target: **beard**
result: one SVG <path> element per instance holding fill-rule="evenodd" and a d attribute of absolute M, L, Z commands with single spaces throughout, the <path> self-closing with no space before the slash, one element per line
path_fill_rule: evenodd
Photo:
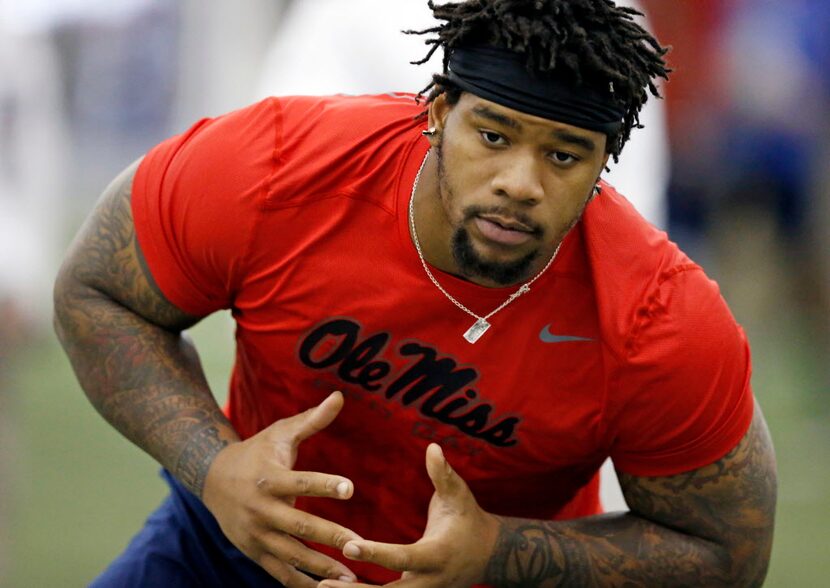
<path fill-rule="evenodd" d="M 529 279 L 533 263 L 539 256 L 539 249 L 532 251 L 520 258 L 510 261 L 492 261 L 485 259 L 475 250 L 467 230 L 462 223 L 454 231 L 451 242 L 451 249 L 454 260 L 462 276 L 469 278 L 484 278 L 503 287 Z M 471 206 L 463 209 L 464 223 L 484 213 L 494 213 L 514 217 L 532 229 L 532 234 L 540 240 L 545 232 L 531 219 L 522 213 L 511 211 L 503 207 L 489 207 Z M 443 158 L 442 146 L 439 142 L 435 149 L 437 160 L 439 192 L 439 198 L 453 199 L 453 192 L 449 184 Z"/>
<path fill-rule="evenodd" d="M 452 254 L 455 261 L 462 274 L 466 277 L 474 277 L 485 278 L 501 286 L 507 286 L 529 278 L 531 267 L 539 254 L 537 249 L 516 260 L 505 262 L 488 261 L 482 258 L 474 248 L 471 242 L 468 231 L 463 226 L 456 229 L 452 238 Z"/>

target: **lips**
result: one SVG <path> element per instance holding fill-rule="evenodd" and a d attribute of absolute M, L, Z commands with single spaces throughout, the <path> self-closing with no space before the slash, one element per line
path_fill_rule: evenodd
<path fill-rule="evenodd" d="M 474 218 L 474 223 L 479 231 L 485 239 L 503 245 L 520 245 L 530 241 L 533 237 L 533 231 L 525 225 L 516 221 L 505 219 L 498 217 L 485 217 L 479 216 Z"/>

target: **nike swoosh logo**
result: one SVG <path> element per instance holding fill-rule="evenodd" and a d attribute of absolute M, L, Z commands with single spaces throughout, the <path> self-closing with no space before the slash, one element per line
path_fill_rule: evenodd
<path fill-rule="evenodd" d="M 539 336 L 540 340 L 546 343 L 578 342 L 587 342 L 594 341 L 594 339 L 574 336 L 561 335 L 557 335 L 550 332 L 550 325 L 546 325 L 540 332 Z"/>

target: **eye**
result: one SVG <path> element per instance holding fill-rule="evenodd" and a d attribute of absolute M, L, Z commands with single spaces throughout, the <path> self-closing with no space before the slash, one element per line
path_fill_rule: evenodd
<path fill-rule="evenodd" d="M 550 157 L 556 164 L 565 165 L 573 165 L 581 159 L 572 154 L 565 152 L 559 151 L 551 153 Z"/>
<path fill-rule="evenodd" d="M 484 142 L 489 145 L 505 145 L 507 142 L 505 138 L 497 132 L 486 130 L 480 130 L 479 132 Z"/>

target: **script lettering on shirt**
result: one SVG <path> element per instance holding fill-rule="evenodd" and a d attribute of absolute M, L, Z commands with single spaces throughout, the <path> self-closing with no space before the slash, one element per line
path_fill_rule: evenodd
<path fill-rule="evenodd" d="M 391 338 L 387 332 L 378 332 L 360 341 L 361 327 L 355 320 L 339 318 L 330 320 L 314 328 L 303 339 L 298 350 L 299 360 L 309 368 L 334 371 L 341 380 L 372 392 L 381 392 L 385 380 L 389 382 L 382 394 L 387 400 L 400 402 L 403 406 L 415 408 L 424 416 L 452 426 L 467 435 L 501 447 L 508 447 L 516 444 L 515 432 L 522 419 L 514 416 L 499 418 L 495 416 L 492 404 L 480 398 L 479 392 L 469 387 L 480 377 L 478 371 L 470 367 L 459 368 L 457 362 L 449 357 L 440 357 L 436 349 L 424 343 L 409 341 L 399 346 L 398 353 L 401 357 L 414 359 L 408 367 L 396 374 L 391 374 L 392 364 L 382 358 Z"/>
<path fill-rule="evenodd" d="M 446 448 L 451 448 L 456 451 L 472 457 L 479 455 L 482 451 L 482 447 L 473 440 L 466 439 L 459 435 L 439 431 L 435 424 L 430 421 L 416 421 L 413 425 L 410 432 L 412 436 L 420 438 L 430 442 L 435 442 Z"/>

